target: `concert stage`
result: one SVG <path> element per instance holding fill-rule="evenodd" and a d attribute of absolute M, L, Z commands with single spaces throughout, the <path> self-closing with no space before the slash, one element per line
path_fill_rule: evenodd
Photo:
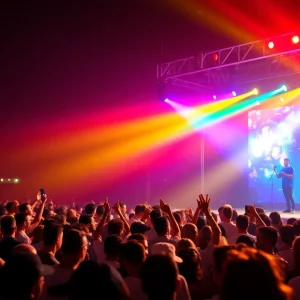
<path fill-rule="evenodd" d="M 274 209 L 272 210 L 266 210 L 266 213 L 269 217 L 269 214 L 273 211 L 277 211 L 281 216 L 281 217 L 284 221 L 286 224 L 287 219 L 292 218 L 300 219 L 300 210 L 296 210 L 296 214 L 286 213 L 281 212 L 285 209 Z M 245 209 L 243 208 L 238 208 L 235 210 L 239 213 L 237 214 L 240 215 L 245 213 Z M 219 213 L 218 212 L 214 210 L 215 213 Z"/>

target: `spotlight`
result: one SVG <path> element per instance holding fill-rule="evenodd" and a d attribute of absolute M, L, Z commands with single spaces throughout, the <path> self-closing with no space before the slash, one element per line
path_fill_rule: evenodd
<path fill-rule="evenodd" d="M 167 103 L 168 101 L 169 103 L 169 99 L 167 98 L 163 101 Z"/>
<path fill-rule="evenodd" d="M 252 92 L 253 95 L 258 95 L 259 94 L 259 90 L 256 88 L 254 88 Z"/>
<path fill-rule="evenodd" d="M 2 178 L 0 180 L 2 182 L 5 180 Z"/>
<path fill-rule="evenodd" d="M 236 92 L 234 91 L 232 91 L 232 95 L 235 97 L 236 96 Z"/>
<path fill-rule="evenodd" d="M 218 58 L 218 54 L 214 54 L 213 56 L 213 60 L 216 61 L 217 61 L 219 57 Z"/>
<path fill-rule="evenodd" d="M 287 86 L 286 85 L 282 85 L 281 88 L 282 91 L 286 92 L 287 90 Z"/>
<path fill-rule="evenodd" d="M 14 183 L 18 183 L 19 182 L 18 178 L 15 178 L 14 181 Z"/>
<path fill-rule="evenodd" d="M 274 47 L 274 41 L 273 43 L 272 41 L 268 43 L 268 45 L 269 49 L 273 49 Z"/>
<path fill-rule="evenodd" d="M 8 179 L 9 183 L 11 180 L 12 179 Z"/>
<path fill-rule="evenodd" d="M 217 99 L 216 95 L 213 95 L 213 99 L 216 100 Z"/>
<path fill-rule="evenodd" d="M 299 36 L 293 36 L 292 38 L 292 42 L 295 44 L 299 43 Z"/>
<path fill-rule="evenodd" d="M 284 98 L 282 97 L 280 97 L 280 101 L 283 102 L 284 102 Z"/>

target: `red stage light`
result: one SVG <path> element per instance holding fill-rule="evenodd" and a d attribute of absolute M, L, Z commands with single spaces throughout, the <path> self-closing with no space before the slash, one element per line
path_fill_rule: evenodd
<path fill-rule="evenodd" d="M 299 43 L 299 36 L 293 36 L 292 38 L 292 42 L 295 44 Z"/>
<path fill-rule="evenodd" d="M 216 61 L 217 61 L 219 57 L 218 58 L 218 54 L 214 54 L 213 56 L 213 60 Z"/>
<path fill-rule="evenodd" d="M 273 43 L 272 41 L 268 43 L 268 45 L 269 49 L 273 49 L 274 47 L 274 41 Z"/>

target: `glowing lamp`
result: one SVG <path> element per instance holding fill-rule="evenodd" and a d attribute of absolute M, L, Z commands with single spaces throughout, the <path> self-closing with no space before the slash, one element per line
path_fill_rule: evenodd
<path fill-rule="evenodd" d="M 273 49 L 275 45 L 274 46 L 274 42 L 270 41 L 268 44 L 269 49 Z"/>
<path fill-rule="evenodd" d="M 299 36 L 294 36 L 292 37 L 292 41 L 294 44 L 298 44 L 299 42 Z"/>
<path fill-rule="evenodd" d="M 216 61 L 217 61 L 219 57 L 218 58 L 218 54 L 214 54 L 213 56 L 213 60 Z"/>
<path fill-rule="evenodd" d="M 286 85 L 282 85 L 281 88 L 282 91 L 286 92 L 287 90 L 287 86 Z"/>

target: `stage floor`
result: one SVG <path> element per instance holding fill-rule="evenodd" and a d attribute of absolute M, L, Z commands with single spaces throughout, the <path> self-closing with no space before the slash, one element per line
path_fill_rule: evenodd
<path fill-rule="evenodd" d="M 268 215 L 273 211 L 277 211 L 280 215 L 282 219 L 286 222 L 288 218 L 294 218 L 299 219 L 300 217 L 300 210 L 297 211 L 297 209 L 295 214 L 287 213 L 283 213 L 282 210 L 278 210 L 274 209 L 272 210 L 265 210 L 267 215 Z M 245 213 L 245 209 L 243 208 L 236 208 L 235 210 L 237 211 L 239 215 Z M 214 210 L 212 211 L 218 214 L 218 211 Z"/>

